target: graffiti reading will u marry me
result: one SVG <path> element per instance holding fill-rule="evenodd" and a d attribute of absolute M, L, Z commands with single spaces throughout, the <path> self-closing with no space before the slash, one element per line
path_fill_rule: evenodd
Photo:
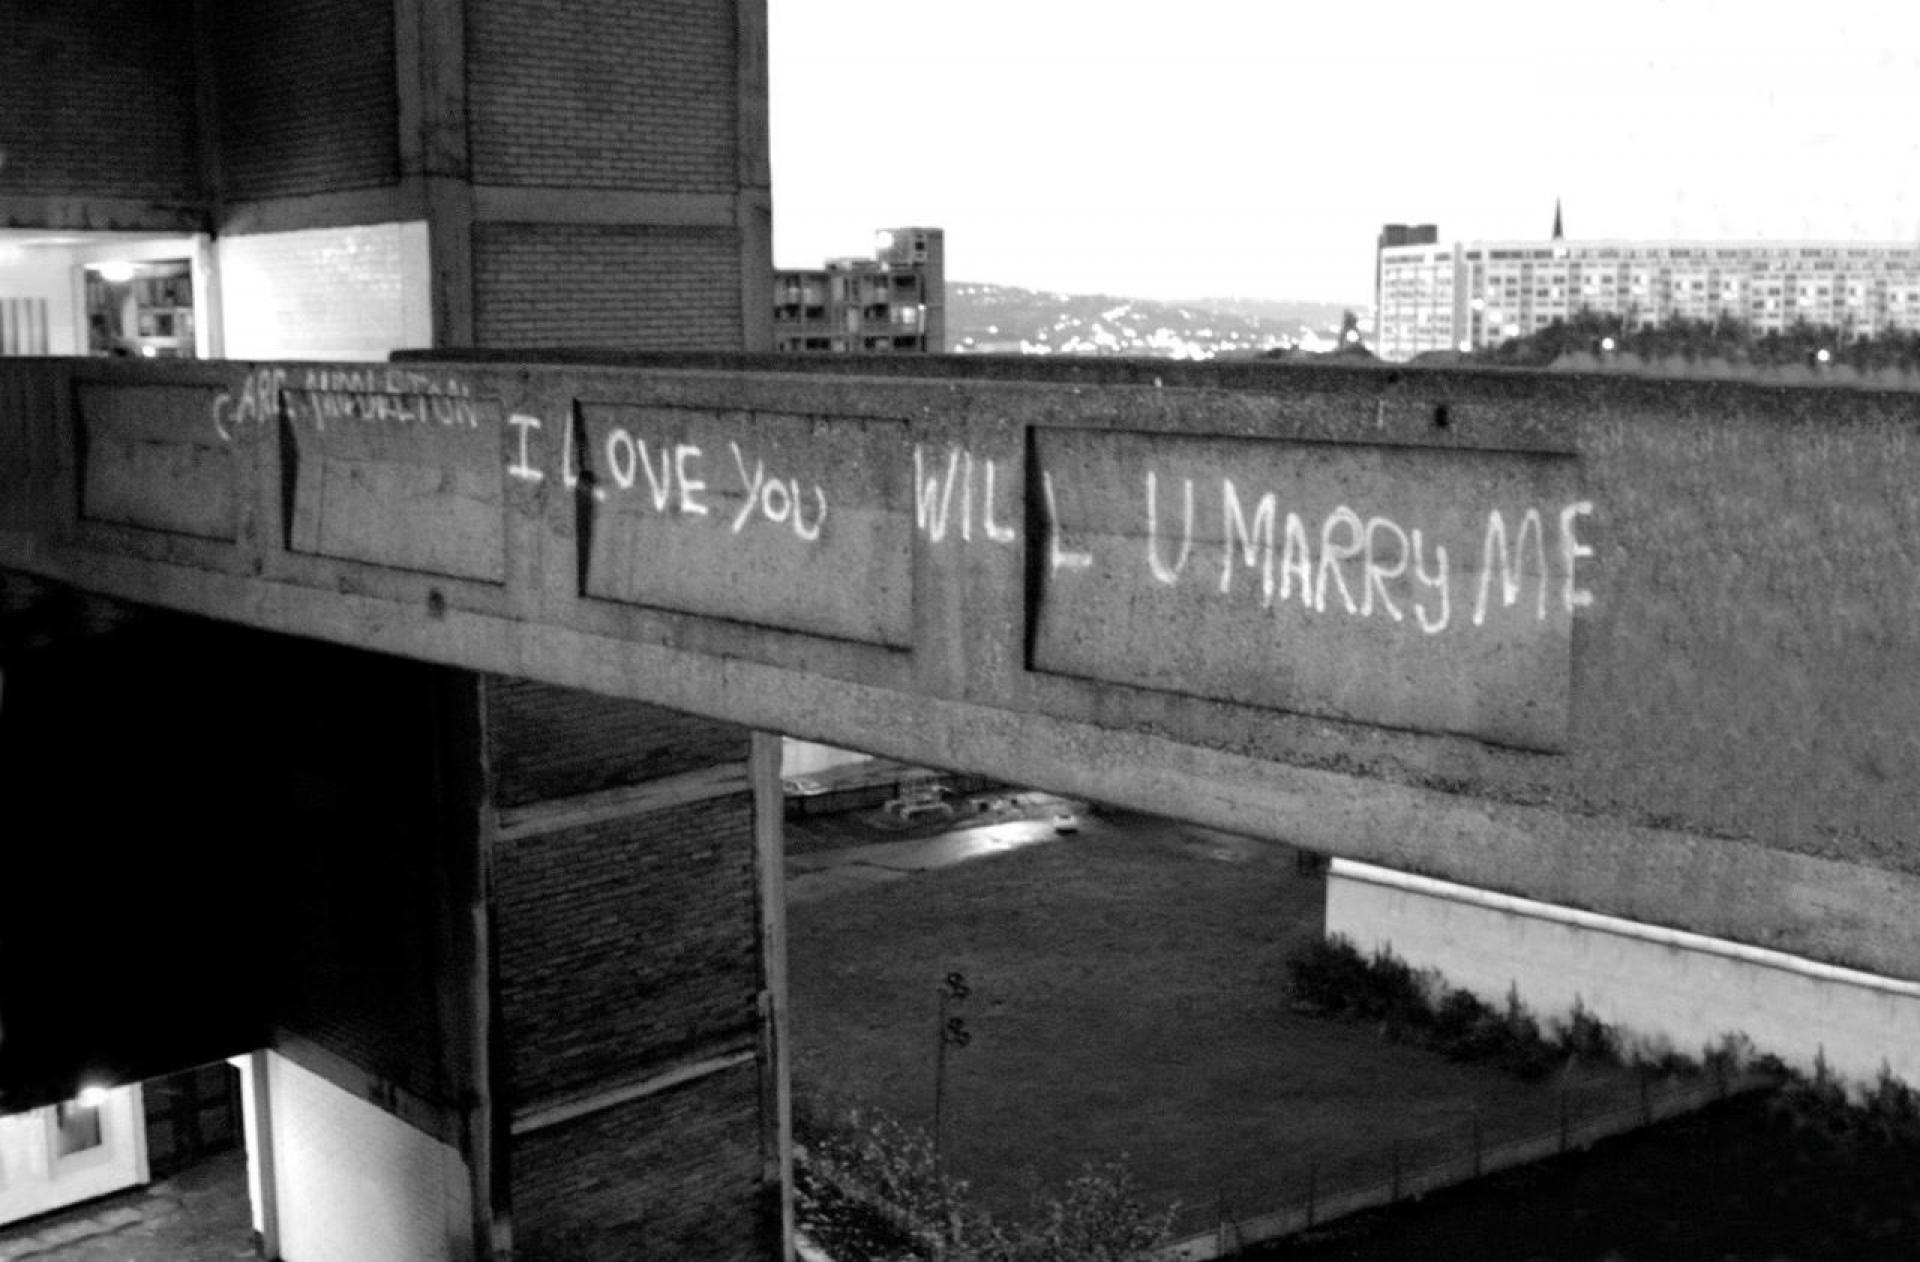
<path fill-rule="evenodd" d="M 1088 532 L 1063 520 L 1062 505 L 1074 503 L 1074 487 L 1043 470 L 1039 479 L 1047 532 L 1045 566 L 1049 578 L 1098 570 L 1101 577 L 1193 592 L 1197 598 L 1235 598 L 1235 592 L 1253 591 L 1262 611 L 1296 608 L 1304 614 L 1404 622 L 1429 636 L 1457 627 L 1480 627 L 1509 610 L 1539 622 L 1592 605 L 1593 593 L 1583 585 L 1580 565 L 1595 554 L 1580 532 L 1594 505 L 1578 498 L 1543 506 L 1522 502 L 1451 512 L 1454 547 L 1416 520 L 1339 503 L 1324 511 L 1284 510 L 1277 492 L 1248 489 L 1244 478 L 1163 478 L 1148 468 L 1139 474 L 1137 512 L 1120 509 L 1122 520 Z M 1009 479 L 996 462 L 955 447 L 939 460 L 916 445 L 913 455 L 915 528 L 927 542 L 1018 544 L 1018 508 L 1001 502 Z M 1460 517 L 1473 523 L 1467 538 L 1460 537 Z"/>

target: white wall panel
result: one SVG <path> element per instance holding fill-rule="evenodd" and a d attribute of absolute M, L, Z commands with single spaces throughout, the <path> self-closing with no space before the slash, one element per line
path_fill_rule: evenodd
<path fill-rule="evenodd" d="M 232 236 L 217 241 L 225 356 L 234 359 L 382 360 L 394 349 L 430 347 L 432 339 L 426 224 L 411 222 Z"/>
<path fill-rule="evenodd" d="M 280 1246 L 283 1262 L 466 1262 L 472 1255 L 467 1168 L 457 1151 L 277 1054 L 269 1057 L 268 1086 L 275 1148 L 274 1177 Z"/>
<path fill-rule="evenodd" d="M 1346 936 L 1368 955 L 1385 947 L 1416 968 L 1436 970 L 1451 984 L 1499 1007 L 1512 989 L 1541 1020 L 1564 1019 L 1577 1001 L 1596 1018 L 1632 1034 L 1695 1057 L 1730 1033 L 1744 1034 L 1762 1051 L 1809 1072 L 1821 1056 L 1831 1071 L 1859 1086 L 1871 1085 L 1884 1065 L 1906 1082 L 1920 1086 L 1920 984 L 1831 966 L 1782 953 L 1382 869 L 1337 859 L 1329 874 L 1326 932 Z"/>

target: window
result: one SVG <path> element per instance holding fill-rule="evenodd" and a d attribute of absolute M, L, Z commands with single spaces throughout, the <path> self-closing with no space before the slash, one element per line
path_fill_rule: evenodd
<path fill-rule="evenodd" d="M 81 1105 L 76 1100 L 55 1105 L 55 1160 L 99 1148 L 103 1142 L 99 1107 L 95 1105 Z"/>

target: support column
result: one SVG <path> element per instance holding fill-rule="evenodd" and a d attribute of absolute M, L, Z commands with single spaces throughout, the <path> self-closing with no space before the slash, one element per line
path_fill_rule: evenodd
<path fill-rule="evenodd" d="M 772 208 L 766 6 L 754 0 L 739 4 L 737 15 L 736 75 L 738 86 L 739 187 L 736 220 L 740 236 L 742 350 L 765 353 L 773 349 L 772 323 L 773 303 Z"/>
<path fill-rule="evenodd" d="M 791 1081 L 788 997 L 784 830 L 785 801 L 782 777 L 783 741 L 778 734 L 755 731 L 753 735 L 750 767 L 755 808 L 756 863 L 763 986 L 760 996 L 763 1190 L 772 1203 L 769 1216 L 777 1219 L 781 1262 L 791 1262 L 795 1227 L 793 1187 Z"/>
<path fill-rule="evenodd" d="M 489 863 L 495 1026 L 491 1089 L 506 1111 L 504 1169 L 512 1257 L 550 1259 L 633 1257 L 742 1260 L 780 1257 L 787 1237 L 783 933 L 769 857 L 778 850 L 777 764 L 746 729 L 653 707 L 514 680 L 488 682 L 486 716 L 495 818 Z"/>
<path fill-rule="evenodd" d="M 396 138 L 403 182 L 417 185 L 427 225 L 434 348 L 463 348 L 475 345 L 473 229 L 475 213 L 467 113 L 468 67 L 466 43 L 467 0 L 395 0 L 397 97 L 399 134 Z"/>

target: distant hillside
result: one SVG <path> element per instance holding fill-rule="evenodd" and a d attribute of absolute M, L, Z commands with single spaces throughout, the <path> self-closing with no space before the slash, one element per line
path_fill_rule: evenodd
<path fill-rule="evenodd" d="M 1250 356 L 1277 346 L 1328 351 L 1335 343 L 1345 308 L 1340 304 L 1237 299 L 1205 299 L 1177 302 L 1042 292 L 994 284 L 950 282 L 945 292 L 949 350 L 958 353 L 1098 354 L 1200 358 Z"/>

